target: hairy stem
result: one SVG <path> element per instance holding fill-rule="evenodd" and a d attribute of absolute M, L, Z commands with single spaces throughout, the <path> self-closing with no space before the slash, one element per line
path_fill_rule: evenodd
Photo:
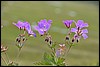
<path fill-rule="evenodd" d="M 8 65 L 5 59 L 4 59 L 2 55 L 1 56 L 1 57 L 5 64 Z"/>
<path fill-rule="evenodd" d="M 9 63 L 9 58 L 6 52 L 5 53 L 6 57 L 7 57 Z"/>
<path fill-rule="evenodd" d="M 20 47 L 19 52 L 15 60 L 17 61 L 18 58 L 21 52 L 21 48 Z"/>
<path fill-rule="evenodd" d="M 72 46 L 71 44 L 69 48 L 67 51 L 66 57 L 67 55 L 68 57 L 68 54 Z"/>

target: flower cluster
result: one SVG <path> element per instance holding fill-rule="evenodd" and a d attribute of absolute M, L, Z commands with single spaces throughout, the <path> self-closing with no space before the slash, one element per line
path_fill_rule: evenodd
<path fill-rule="evenodd" d="M 65 43 L 58 43 L 53 41 L 52 38 L 52 37 L 48 32 L 51 26 L 52 22 L 52 20 L 48 20 L 44 19 L 42 21 L 41 19 L 38 23 L 38 24 L 33 27 L 34 29 L 34 30 L 38 31 L 39 34 L 44 37 L 44 40 L 51 50 L 51 52 L 45 53 L 44 52 L 44 57 L 43 61 L 35 63 L 35 64 L 48 65 L 55 65 L 60 66 L 64 66 L 67 64 L 63 61 L 65 61 L 65 54 L 66 52 L 68 56 L 68 53 L 72 46 L 74 45 L 75 41 L 77 41 L 77 44 L 78 42 L 82 36 L 85 40 L 86 39 L 89 37 L 87 36 L 88 30 L 84 28 L 89 26 L 88 25 L 86 22 L 85 24 L 83 20 L 79 20 L 76 22 L 73 20 L 64 20 L 62 21 L 66 27 L 67 27 L 68 31 L 67 35 L 65 39 Z M 16 39 L 16 44 L 17 42 L 16 46 L 20 49 L 21 49 L 27 39 L 25 36 L 26 35 L 25 32 L 27 32 L 29 36 L 33 36 L 36 37 L 36 35 L 31 28 L 31 27 L 30 23 L 25 21 L 26 22 L 17 21 L 19 22 L 15 23 L 13 21 L 13 25 L 15 25 L 21 32 L 23 29 L 24 33 L 20 33 Z M 1 46 L 1 52 L 6 54 L 6 52 L 8 49 L 8 47 Z M 18 63 L 16 63 L 12 61 L 11 61 L 6 65 L 11 66 L 18 66 Z M 72 27 L 72 23 L 75 23 L 75 27 L 74 28 L 70 28 Z M 76 34 L 72 35 L 72 40 L 70 36 L 72 34 L 70 33 L 74 33 Z M 1 58 L 5 61 L 3 57 Z M 19 53 L 17 57 L 19 56 L 20 52 Z"/>
<path fill-rule="evenodd" d="M 88 30 L 86 29 L 82 29 L 89 26 L 88 25 L 86 22 L 85 24 L 83 20 L 78 20 L 77 23 L 73 20 L 66 20 L 64 21 L 63 21 L 67 28 L 70 28 L 72 23 L 73 22 L 74 22 L 76 27 L 75 28 L 71 28 L 70 33 L 72 32 L 76 33 L 75 34 L 72 40 L 73 43 L 76 39 L 78 43 L 79 39 L 80 41 L 80 39 L 82 35 L 84 39 L 87 39 L 88 37 L 86 33 L 88 33 Z M 69 40 L 69 37 L 67 35 L 66 39 Z M 70 35 L 70 34 L 69 33 L 69 35 Z"/>
<path fill-rule="evenodd" d="M 78 20 L 76 24 L 75 22 L 76 26 L 76 27 L 71 29 L 71 32 L 75 32 L 74 38 L 79 40 L 81 37 L 82 35 L 84 39 L 88 38 L 89 37 L 85 34 L 89 32 L 88 31 L 87 29 L 83 29 L 84 27 L 88 27 L 88 24 L 86 22 L 85 24 L 83 20 Z"/>
<path fill-rule="evenodd" d="M 28 34 L 33 36 L 36 37 L 36 35 L 31 29 L 31 27 L 29 23 L 28 22 L 24 22 L 18 21 L 18 23 L 12 23 L 16 26 L 21 30 L 22 29 L 28 32 Z"/>
<path fill-rule="evenodd" d="M 68 50 L 67 48 L 67 55 L 69 51 L 73 45 L 76 39 L 77 43 L 80 39 L 82 35 L 84 39 L 88 38 L 89 37 L 85 34 L 89 32 L 88 31 L 87 29 L 82 29 L 89 26 L 88 25 L 86 22 L 85 24 L 83 20 L 79 20 L 76 22 L 73 20 L 64 20 L 63 22 L 68 29 L 68 33 L 66 37 L 66 41 L 66 42 L 65 43 L 63 44 L 60 43 L 58 48 L 54 47 L 57 45 L 55 44 L 57 43 L 53 42 L 52 37 L 48 32 L 48 31 L 50 28 L 52 20 L 45 21 L 47 20 L 45 18 L 43 21 L 42 19 L 39 23 L 38 21 L 38 25 L 33 27 L 35 28 L 34 29 L 38 31 L 40 35 L 45 35 L 46 36 L 45 39 L 46 43 L 47 42 L 49 47 L 51 48 L 53 55 L 54 56 L 50 58 L 58 57 L 57 58 L 58 61 L 53 61 L 57 64 L 55 65 L 65 65 L 64 60 L 63 56 L 65 55 L 66 51 L 66 43 L 67 42 L 68 46 L 69 44 L 69 49 L 67 46 Z M 70 34 L 74 32 L 75 33 L 71 40 L 70 42 Z M 75 23 L 76 28 L 75 26 L 75 28 L 71 28 L 72 23 Z M 49 58 L 50 59 L 46 59 L 51 61 L 50 62 L 54 63 L 50 60 L 53 60 Z M 59 61 L 63 61 L 62 62 L 58 64 Z M 58 58 L 62 58 L 63 60 L 62 60 Z"/>

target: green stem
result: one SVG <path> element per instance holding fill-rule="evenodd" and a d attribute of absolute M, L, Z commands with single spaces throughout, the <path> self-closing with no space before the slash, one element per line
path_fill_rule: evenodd
<path fill-rule="evenodd" d="M 8 65 L 4 58 L 3 58 L 1 54 L 1 57 L 5 64 Z"/>

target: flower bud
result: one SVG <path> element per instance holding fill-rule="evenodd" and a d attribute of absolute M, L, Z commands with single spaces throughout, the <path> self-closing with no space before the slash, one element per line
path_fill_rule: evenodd
<path fill-rule="evenodd" d="M 47 35 L 45 39 L 45 41 L 50 43 L 51 45 L 52 43 L 52 39 L 51 35 Z"/>
<path fill-rule="evenodd" d="M 16 40 L 16 42 L 20 43 L 20 41 L 21 41 L 19 37 L 17 37 Z"/>
<path fill-rule="evenodd" d="M 50 44 L 52 44 L 52 41 L 50 41 Z"/>
<path fill-rule="evenodd" d="M 47 38 L 44 40 L 48 42 L 50 40 Z"/>
<path fill-rule="evenodd" d="M 79 42 L 78 38 L 77 40 L 77 44 Z"/>
<path fill-rule="evenodd" d="M 69 38 L 70 37 L 66 36 L 66 40 L 69 40 Z"/>
<path fill-rule="evenodd" d="M 4 52 L 8 50 L 8 47 L 7 46 L 5 47 L 1 45 L 1 52 Z"/>
<path fill-rule="evenodd" d="M 44 35 L 39 35 L 42 36 Z"/>
<path fill-rule="evenodd" d="M 73 38 L 72 41 L 73 42 L 76 40 Z"/>

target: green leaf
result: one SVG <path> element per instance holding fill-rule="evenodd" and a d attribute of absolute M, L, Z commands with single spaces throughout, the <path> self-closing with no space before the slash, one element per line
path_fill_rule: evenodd
<path fill-rule="evenodd" d="M 46 65 L 54 65 L 52 66 L 56 65 L 56 63 L 54 59 L 55 58 L 53 54 L 50 54 L 44 53 L 44 60 Z"/>
<path fill-rule="evenodd" d="M 46 62 L 44 63 L 49 64 L 50 64 L 50 63 L 52 59 L 52 58 L 49 54 L 45 53 L 44 54 L 44 59 Z"/>
<path fill-rule="evenodd" d="M 64 60 L 66 59 L 59 57 L 58 60 L 57 65 L 62 66 L 62 65 L 65 66 Z"/>
<path fill-rule="evenodd" d="M 60 63 L 64 62 L 65 59 L 60 57 L 58 59 L 58 63 Z"/>

